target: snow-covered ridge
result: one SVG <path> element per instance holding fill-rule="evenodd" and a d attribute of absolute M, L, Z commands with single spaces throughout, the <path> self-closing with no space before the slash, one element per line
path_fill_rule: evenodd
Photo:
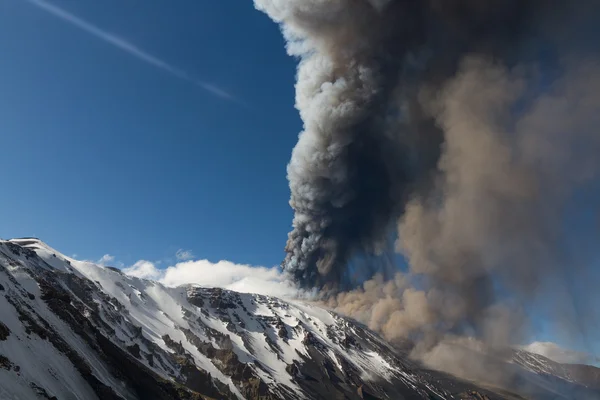
<path fill-rule="evenodd" d="M 311 304 L 298 301 L 285 301 L 272 297 L 190 285 L 170 288 L 155 282 L 128 276 L 116 269 L 66 257 L 39 240 L 28 238 L 0 242 L 0 399 L 56 398 L 61 399 L 142 399 L 215 398 L 281 399 L 378 398 L 451 399 L 469 392 L 505 398 L 447 376 L 423 369 L 406 359 L 382 339 L 359 324 Z"/>

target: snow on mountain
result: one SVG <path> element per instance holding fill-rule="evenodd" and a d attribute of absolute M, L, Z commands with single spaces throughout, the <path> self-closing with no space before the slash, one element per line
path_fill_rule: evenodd
<path fill-rule="evenodd" d="M 523 347 L 525 351 L 536 354 L 541 355 L 559 363 L 576 364 L 591 364 L 600 362 L 600 358 L 595 357 L 587 353 L 566 349 L 561 347 L 555 343 L 549 342 L 541 342 L 537 341 Z"/>
<path fill-rule="evenodd" d="M 272 297 L 190 285 L 171 288 L 156 282 L 126 275 L 116 269 L 66 257 L 37 239 L 0 240 L 0 398 L 5 399 L 289 399 L 492 399 L 519 398 L 504 391 L 499 394 L 445 374 L 428 370 L 410 361 L 400 352 L 360 324 L 308 303 L 297 301 L 285 301 Z M 548 371 L 539 372 L 532 364 L 545 358 L 521 351 L 514 365 L 545 380 Z M 554 371 L 557 380 L 571 391 L 575 376 Z M 598 393 L 584 386 L 576 392 L 595 397 Z"/>

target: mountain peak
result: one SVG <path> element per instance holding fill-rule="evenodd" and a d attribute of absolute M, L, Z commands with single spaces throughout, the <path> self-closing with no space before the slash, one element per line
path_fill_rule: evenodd
<path fill-rule="evenodd" d="M 287 301 L 274 297 L 192 285 L 170 288 L 159 283 L 128 276 L 111 268 L 67 258 L 38 239 L 21 238 L 0 242 L 0 308 L 2 318 L 0 329 L 0 387 L 9 398 L 26 399 L 38 398 L 181 399 L 211 398 L 216 399 L 394 399 L 511 398 L 443 374 L 425 369 L 362 325 L 310 303 L 299 301 Z M 544 358 L 523 351 L 513 364 L 528 374 L 546 374 L 539 370 Z M 572 381 L 573 374 L 553 368 L 561 389 L 586 395 L 597 393 Z M 545 393 L 542 385 L 532 383 L 525 388 L 536 395 Z"/>

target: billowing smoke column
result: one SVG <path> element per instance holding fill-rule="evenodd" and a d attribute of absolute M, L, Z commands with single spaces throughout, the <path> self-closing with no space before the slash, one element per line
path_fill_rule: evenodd
<path fill-rule="evenodd" d="M 498 343 L 511 341 L 526 319 L 521 300 L 532 298 L 548 277 L 558 281 L 572 274 L 583 261 L 562 246 L 580 227 L 567 221 L 567 209 L 583 202 L 596 181 L 600 157 L 600 72 L 595 55 L 595 29 L 575 38 L 575 21 L 582 26 L 599 11 L 596 2 L 528 0 L 255 0 L 255 5 L 282 26 L 290 54 L 299 57 L 296 103 L 305 124 L 287 170 L 295 215 L 283 266 L 304 287 L 329 288 L 328 305 L 362 320 L 391 339 L 418 338 L 428 349 L 449 333 L 468 334 Z M 394 227 L 398 227 L 397 249 L 408 259 L 411 272 L 390 277 L 376 276 L 358 289 L 342 292 L 350 258 L 356 254 L 375 254 L 382 249 Z"/>
<path fill-rule="evenodd" d="M 417 97 L 424 84 L 438 87 L 454 74 L 461 56 L 473 51 L 503 59 L 516 58 L 514 45 L 529 27 L 530 21 L 544 11 L 535 0 L 368 1 L 364 0 L 255 0 L 256 6 L 282 25 L 288 44 L 288 52 L 301 58 L 298 74 L 297 105 L 305 125 L 287 170 L 292 194 L 290 203 L 296 213 L 286 249 L 285 270 L 294 273 L 300 282 L 309 286 L 340 282 L 346 270 L 348 258 L 356 251 L 370 251 L 387 235 L 394 216 L 400 214 L 410 193 L 427 183 L 428 171 L 436 166 L 442 134 L 431 117 L 425 113 Z"/>

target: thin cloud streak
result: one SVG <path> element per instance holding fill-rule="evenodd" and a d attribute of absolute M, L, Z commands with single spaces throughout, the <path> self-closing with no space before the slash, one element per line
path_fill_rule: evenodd
<path fill-rule="evenodd" d="M 238 101 L 235 97 L 222 89 L 210 83 L 197 79 L 186 72 L 150 54 L 121 38 L 107 32 L 59 7 L 56 6 L 43 0 L 24 0 L 29 3 L 50 14 L 120 49 L 125 52 L 178 78 L 189 82 L 218 97 L 232 101 Z"/>

